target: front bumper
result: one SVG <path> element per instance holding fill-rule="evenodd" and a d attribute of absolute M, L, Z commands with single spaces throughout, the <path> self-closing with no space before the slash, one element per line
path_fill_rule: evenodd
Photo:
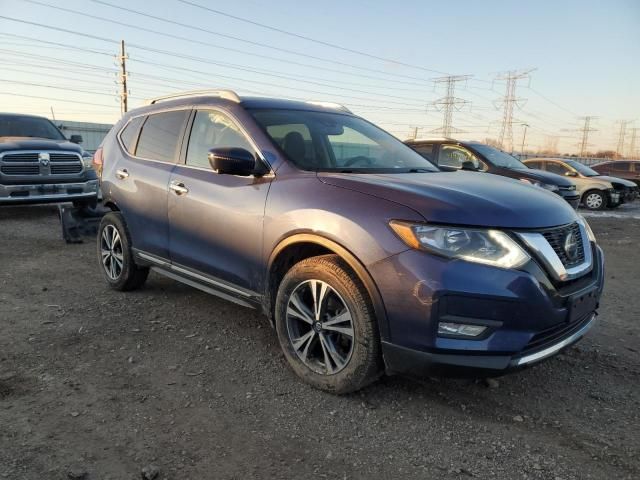
<path fill-rule="evenodd" d="M 593 257 L 591 270 L 579 278 L 563 282 L 553 280 L 541 264 L 532 261 L 520 270 L 505 270 L 457 260 L 452 261 L 414 250 L 407 251 L 374 265 L 370 270 L 380 290 L 387 313 L 387 325 L 381 327 L 385 365 L 388 373 L 407 373 L 423 375 L 430 373 L 496 375 L 542 361 L 579 340 L 593 325 L 604 282 L 604 263 L 601 249 L 591 243 Z M 443 321 L 490 326 L 486 333 L 474 339 L 448 337 L 438 333 L 438 324 Z M 586 310 L 579 310 L 575 304 L 586 300 Z"/>
<path fill-rule="evenodd" d="M 542 361 L 555 355 L 579 341 L 595 324 L 596 314 L 590 314 L 586 319 L 582 321 L 566 335 L 554 342 L 534 350 L 521 352 L 513 355 L 474 355 L 455 353 L 448 353 L 426 352 L 407 348 L 386 342 L 382 342 L 382 349 L 388 374 L 400 373 L 421 376 L 437 373 L 468 375 L 500 375 L 529 366 Z"/>
<path fill-rule="evenodd" d="M 64 183 L 33 184 L 11 185 L 0 185 L 0 205 L 7 204 L 15 205 L 22 204 L 53 203 L 68 202 L 78 200 L 85 200 L 89 201 L 97 199 L 99 187 L 98 180 L 89 180 L 84 182 Z"/>

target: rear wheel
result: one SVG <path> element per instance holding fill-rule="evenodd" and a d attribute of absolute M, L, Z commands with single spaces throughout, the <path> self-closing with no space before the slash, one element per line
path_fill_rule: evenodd
<path fill-rule="evenodd" d="M 134 261 L 131 249 L 131 242 L 128 230 L 121 214 L 117 212 L 111 212 L 103 217 L 98 231 L 97 246 L 98 254 L 101 270 L 107 282 L 111 288 L 121 291 L 133 290 L 141 287 L 146 281 L 149 271 L 149 267 L 140 267 Z"/>
<path fill-rule="evenodd" d="M 280 343 L 286 358 L 294 372 L 306 382 L 319 389 L 340 394 L 355 391 L 374 381 L 382 372 L 379 336 L 372 306 L 366 291 L 358 279 L 337 255 L 327 255 L 303 260 L 291 268 L 280 283 L 276 303 L 276 327 Z"/>
<path fill-rule="evenodd" d="M 586 208 L 590 210 L 601 210 L 606 208 L 606 197 L 603 191 L 596 190 L 593 190 L 586 192 L 583 198 L 583 202 Z"/>

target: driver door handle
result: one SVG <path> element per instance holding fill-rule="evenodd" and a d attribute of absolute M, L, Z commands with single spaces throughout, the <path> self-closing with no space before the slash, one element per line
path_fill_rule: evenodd
<path fill-rule="evenodd" d="M 116 172 L 116 177 L 119 179 L 125 179 L 129 177 L 129 172 L 126 170 L 128 169 L 118 169 Z"/>
<path fill-rule="evenodd" d="M 186 195 L 189 191 L 189 190 L 182 182 L 178 182 L 174 181 L 170 183 L 169 187 L 175 194 L 179 196 Z"/>

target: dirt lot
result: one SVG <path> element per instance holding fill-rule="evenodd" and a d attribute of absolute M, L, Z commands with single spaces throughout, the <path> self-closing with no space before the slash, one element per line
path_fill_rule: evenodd
<path fill-rule="evenodd" d="M 578 346 L 537 367 L 498 380 L 497 384 L 471 380 L 386 378 L 362 392 L 339 398 L 302 385 L 287 368 L 272 330 L 260 315 L 151 273 L 145 289 L 128 295 L 107 290 L 97 267 L 93 242 L 70 246 L 61 241 L 56 210 L 50 207 L 0 208 L 0 479 L 139 479 L 143 468 L 153 465 L 159 469 L 158 479 L 297 478 L 426 478 L 631 479 L 640 477 L 640 288 L 639 259 L 640 215 L 623 208 L 621 218 L 598 215 L 589 219 L 607 255 L 607 284 L 598 325 Z"/>

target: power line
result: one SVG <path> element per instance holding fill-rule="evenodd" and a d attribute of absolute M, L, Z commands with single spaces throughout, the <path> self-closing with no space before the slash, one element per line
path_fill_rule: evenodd
<path fill-rule="evenodd" d="M 233 15 L 193 2 L 185 0 L 176 0 L 182 3 L 229 18 L 239 21 L 247 23 L 300 39 L 359 55 L 373 59 L 423 71 L 447 75 L 448 73 L 433 69 L 407 63 L 393 59 L 379 56 L 331 43 L 309 37 L 258 22 L 245 18 Z M 100 0 L 91 0 L 100 3 L 104 3 Z"/>
<path fill-rule="evenodd" d="M 40 99 L 51 101 L 58 101 L 67 103 L 87 105 L 98 106 L 110 108 L 118 108 L 114 105 L 110 105 L 91 102 L 86 102 L 82 101 L 65 99 L 48 97 L 38 96 L 8 92 L 0 92 L 0 95 L 4 95 L 11 96 L 27 98 Z M 18 81 L 13 83 L 19 83 Z"/>
<path fill-rule="evenodd" d="M 185 28 L 228 39 L 282 52 L 329 63 L 393 77 L 415 80 L 425 83 L 427 79 L 405 75 L 359 66 L 329 58 L 320 57 L 263 43 L 250 40 L 244 38 L 216 32 L 189 24 L 167 19 L 129 8 L 117 5 L 101 0 L 89 0 L 95 3 L 119 10 L 124 11 Z M 167 35 L 187 41 L 203 44 L 248 55 L 257 56 L 261 58 L 266 58 L 290 64 L 294 64 L 310 68 L 328 70 L 324 67 L 300 63 L 287 58 L 270 57 L 263 54 L 202 42 L 188 38 L 142 28 L 140 26 L 94 16 L 85 13 L 31 0 L 23 0 L 31 3 L 35 3 L 61 10 L 68 10 L 74 13 L 110 22 L 140 30 L 150 31 L 154 33 Z M 330 70 L 336 73 L 355 75 L 355 74 L 341 70 Z M 366 76 L 368 78 L 375 78 L 380 80 L 389 81 L 389 78 L 372 77 Z"/>

